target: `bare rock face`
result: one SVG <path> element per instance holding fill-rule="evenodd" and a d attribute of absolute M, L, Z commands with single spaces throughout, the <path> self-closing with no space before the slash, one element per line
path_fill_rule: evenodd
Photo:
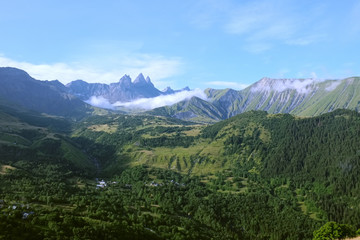
<path fill-rule="evenodd" d="M 141 72 L 136 79 L 132 83 L 131 76 L 125 75 L 116 83 L 106 84 L 92 83 L 88 83 L 81 80 L 74 81 L 66 85 L 69 92 L 77 96 L 85 101 L 94 96 L 98 97 L 100 96 L 106 99 L 111 103 L 120 102 L 129 102 L 136 99 L 143 98 L 150 98 L 165 94 L 156 88 L 155 88 L 149 77 L 145 78 Z"/>

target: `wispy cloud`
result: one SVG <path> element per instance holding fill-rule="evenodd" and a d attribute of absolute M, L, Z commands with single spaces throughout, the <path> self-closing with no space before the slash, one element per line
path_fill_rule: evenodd
<path fill-rule="evenodd" d="M 316 74 L 313 72 L 313 78 L 303 79 L 276 79 L 264 78 L 251 87 L 251 91 L 256 92 L 271 92 L 269 91 L 283 92 L 287 90 L 296 90 L 300 94 L 308 94 L 319 87 L 318 84 L 327 81 L 324 89 L 327 91 L 333 91 L 341 84 L 341 80 L 329 80 L 316 78 Z"/>
<path fill-rule="evenodd" d="M 299 93 L 301 94 L 305 94 L 309 93 L 313 86 L 316 82 L 319 82 L 319 80 L 313 79 L 273 79 L 265 78 L 257 82 L 252 88 L 251 86 L 251 91 L 256 92 L 267 92 L 271 91 L 282 92 L 288 90 L 295 90 Z"/>
<path fill-rule="evenodd" d="M 249 86 L 250 85 L 245 84 L 237 83 L 239 82 L 222 81 L 210 81 L 212 82 L 207 82 L 206 84 L 222 88 L 231 88 L 236 89 L 238 90 L 243 89 Z"/>
<path fill-rule="evenodd" d="M 207 29 L 218 23 L 225 19 L 224 15 L 226 15 L 231 7 L 231 1 L 227 0 L 217 1 L 219 0 L 199 0 L 192 3 L 194 3 L 191 8 L 188 14 L 191 23 L 197 27 L 203 29 Z"/>
<path fill-rule="evenodd" d="M 350 25 L 352 29 L 350 31 L 354 34 L 359 34 L 360 32 L 360 2 L 356 2 L 352 7 L 351 14 L 350 12 L 349 27 Z"/>
<path fill-rule="evenodd" d="M 331 91 L 335 90 L 341 83 L 341 81 L 337 80 L 335 80 L 331 82 L 330 83 L 325 89 L 325 90 L 330 92 Z"/>
<path fill-rule="evenodd" d="M 255 1 L 249 3 L 238 5 L 230 12 L 230 18 L 228 22 L 225 26 L 225 29 L 228 33 L 241 35 L 246 34 L 256 34 L 265 30 L 272 26 L 271 22 L 274 21 L 269 22 L 269 20 L 273 19 L 275 14 L 272 5 L 264 1 Z"/>
<path fill-rule="evenodd" d="M 268 1 L 256 1 L 241 5 L 240 5 L 232 11 L 230 21 L 225 26 L 225 31 L 232 34 L 242 35 L 248 44 L 247 48 L 253 52 L 254 46 L 259 45 L 266 45 L 269 47 L 263 48 L 257 48 L 257 51 L 264 51 L 269 50 L 272 42 L 291 45 L 308 45 L 321 40 L 321 34 L 311 32 L 311 30 L 304 31 L 304 25 L 312 21 L 310 16 L 306 16 L 306 18 L 296 13 L 296 9 L 288 4 L 286 1 Z"/>
<path fill-rule="evenodd" d="M 86 102 L 91 105 L 98 107 L 110 109 L 116 109 L 116 107 L 122 107 L 131 109 L 142 110 L 149 110 L 160 107 L 173 105 L 181 101 L 189 99 L 193 97 L 197 97 L 205 100 L 207 99 L 206 95 L 203 90 L 196 89 L 189 91 L 182 91 L 174 94 L 166 95 L 162 95 L 157 97 L 151 98 L 143 98 L 139 99 L 129 102 L 117 102 L 112 104 L 106 99 L 100 96 L 100 97 L 93 96 L 88 100 Z"/>
<path fill-rule="evenodd" d="M 319 27 L 323 21 L 321 16 L 323 7 L 321 4 L 315 3 L 309 5 L 297 4 L 292 4 L 291 2 L 283 0 L 275 1 L 266 0 L 254 1 L 225 1 L 224 5 L 220 7 L 213 1 L 209 0 L 200 2 L 203 8 L 198 7 L 198 13 L 195 18 L 197 25 L 209 27 L 211 26 L 215 27 L 221 25 L 223 31 L 229 34 L 240 36 L 245 50 L 254 53 L 258 53 L 266 51 L 278 44 L 305 46 L 321 41 L 326 38 Z M 308 15 L 300 14 L 306 6 Z"/>
<path fill-rule="evenodd" d="M 182 61 L 178 58 L 169 58 L 159 55 L 135 54 L 131 57 L 124 57 L 119 60 L 116 68 L 108 69 L 102 69 L 87 63 L 76 62 L 72 64 L 64 63 L 40 64 L 33 64 L 33 63 L 17 61 L 0 55 L 0 66 L 8 67 L 7 66 L 19 68 L 28 72 L 33 78 L 40 80 L 58 80 L 65 84 L 76 79 L 81 79 L 91 83 L 99 82 L 104 83 L 110 83 L 118 81 L 126 73 L 134 78 L 140 73 L 150 76 L 155 85 L 165 79 L 181 73 Z"/>

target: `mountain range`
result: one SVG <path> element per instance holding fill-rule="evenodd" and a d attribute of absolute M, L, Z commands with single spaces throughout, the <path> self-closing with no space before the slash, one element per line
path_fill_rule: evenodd
<path fill-rule="evenodd" d="M 83 101 L 90 95 L 110 98 L 110 84 L 89 84 L 80 80 L 65 86 L 58 81 L 38 81 L 22 70 L 11 68 L 0 68 L 0 239 L 44 239 L 54 235 L 60 239 L 280 239 L 312 239 L 322 224 L 339 224 L 349 236 L 354 236 L 360 222 L 360 153 L 358 145 L 360 139 L 359 78 L 321 81 L 312 79 L 273 79 L 265 78 L 241 91 L 207 89 L 204 99 L 193 97 L 173 105 L 138 114 L 125 114 L 121 112 L 96 108 Z M 145 98 L 144 88 L 151 89 L 151 81 L 141 77 L 133 82 L 129 77 L 116 83 L 124 96 L 131 91 Z M 175 90 L 165 89 L 156 99 L 166 94 L 176 94 Z M 191 121 L 204 122 L 219 121 L 213 124 L 199 124 Z M 68 85 L 78 86 L 76 94 Z M 294 115 L 306 116 L 319 115 L 312 117 L 299 117 Z M 293 114 L 276 114 L 280 112 L 288 112 Z M 336 108 L 348 108 L 356 111 Z"/>
<path fill-rule="evenodd" d="M 107 84 L 95 83 L 88 83 L 82 80 L 73 81 L 66 85 L 68 92 L 78 97 L 84 101 L 88 100 L 92 97 L 102 97 L 107 100 L 111 103 L 122 102 L 129 102 L 137 99 L 144 98 L 151 98 L 163 95 L 173 94 L 177 92 L 185 90 L 187 91 L 191 90 L 187 87 L 180 90 L 174 90 L 168 87 L 162 91 L 158 90 L 153 84 L 149 76 L 145 77 L 141 72 L 135 79 L 133 82 L 129 75 L 125 75 L 116 83 Z"/>
<path fill-rule="evenodd" d="M 184 120 L 213 122 L 229 118 L 241 113 L 252 110 L 263 110 L 272 113 L 289 113 L 300 116 L 315 116 L 332 111 L 336 109 L 349 109 L 358 111 L 360 106 L 360 77 L 351 77 L 340 80 L 323 80 L 323 81 L 312 79 L 278 79 L 264 78 L 257 82 L 242 90 L 238 91 L 231 89 L 218 90 L 209 88 L 205 90 L 208 100 L 194 99 L 185 102 L 181 102 L 172 106 L 168 106 L 152 110 L 150 114 L 172 117 L 176 117 Z"/>
<path fill-rule="evenodd" d="M 250 110 L 262 110 L 272 113 L 289 113 L 300 116 L 315 116 L 341 108 L 354 110 L 358 111 L 360 104 L 360 77 L 352 77 L 340 80 L 291 79 L 278 79 L 264 78 L 242 90 L 224 89 L 220 90 L 208 88 L 204 91 L 208 99 L 201 99 L 195 96 L 172 105 L 153 109 L 143 113 L 153 115 L 171 117 L 198 122 L 214 122 L 225 119 Z M 77 118 L 93 114 L 97 108 L 85 103 L 92 97 L 101 97 L 105 99 L 111 104 L 118 102 L 129 102 L 142 98 L 152 98 L 160 96 L 173 94 L 183 91 L 189 91 L 189 87 L 179 90 L 174 90 L 169 87 L 161 91 L 154 86 L 149 77 L 145 77 L 141 73 L 133 82 L 129 75 L 125 75 L 116 83 L 107 84 L 97 83 L 88 83 L 82 80 L 77 80 L 65 85 L 56 80 L 52 81 L 37 81 L 24 71 L 19 69 L 6 67 L 0 69 L 0 102 L 13 104 L 43 113 L 54 115 Z"/>
<path fill-rule="evenodd" d="M 0 104 L 5 106 L 14 105 L 18 108 L 23 108 L 33 110 L 41 113 L 45 113 L 53 115 L 63 116 L 73 118 L 80 118 L 92 112 L 93 111 L 93 107 L 87 104 L 78 98 L 68 92 L 67 88 L 63 84 L 58 81 L 42 81 L 36 80 L 23 70 L 8 67 L 6 68 L 0 68 Z"/>

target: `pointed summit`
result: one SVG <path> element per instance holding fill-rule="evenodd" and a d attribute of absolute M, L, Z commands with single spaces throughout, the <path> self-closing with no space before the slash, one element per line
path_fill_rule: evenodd
<path fill-rule="evenodd" d="M 172 94 L 176 92 L 172 89 L 172 88 L 168 86 L 168 87 L 165 88 L 162 92 L 165 94 Z"/>
<path fill-rule="evenodd" d="M 128 87 L 130 87 L 132 83 L 131 84 L 131 79 L 129 75 L 125 75 L 121 78 L 120 78 L 119 82 L 121 86 Z"/>
<path fill-rule="evenodd" d="M 148 75 L 145 80 L 148 85 L 152 87 L 154 87 L 153 83 L 152 83 L 150 78 Z"/>
<path fill-rule="evenodd" d="M 140 73 L 134 81 L 134 82 L 132 83 L 137 84 L 143 85 L 147 83 L 142 73 Z"/>

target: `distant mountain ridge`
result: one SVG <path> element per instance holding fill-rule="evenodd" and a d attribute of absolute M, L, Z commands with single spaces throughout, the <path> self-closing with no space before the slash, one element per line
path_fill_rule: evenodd
<path fill-rule="evenodd" d="M 74 95 L 85 101 L 89 99 L 94 96 L 97 97 L 102 97 L 106 99 L 111 103 L 120 102 L 129 102 L 137 99 L 144 98 L 151 98 L 163 95 L 173 94 L 180 91 L 187 91 L 191 90 L 187 87 L 183 89 L 179 90 L 174 90 L 168 87 L 163 91 L 158 90 L 153 84 L 149 76 L 145 77 L 141 72 L 132 83 L 132 81 L 129 75 L 125 75 L 116 83 L 107 84 L 93 83 L 88 83 L 82 80 L 77 80 L 69 83 L 66 86 L 69 92 Z"/>
<path fill-rule="evenodd" d="M 0 67 L 0 93 L 1 105 L 15 104 L 21 107 L 43 113 L 74 118 L 80 118 L 93 111 L 92 107 L 71 94 L 68 93 L 66 87 L 58 81 L 42 81 L 36 80 L 23 70 L 7 67 Z"/>
<path fill-rule="evenodd" d="M 94 96 L 99 97 L 103 97 L 111 103 L 118 102 L 129 102 L 136 99 L 143 98 L 150 98 L 162 95 L 166 95 L 176 93 L 182 91 L 191 91 L 188 87 L 181 90 L 173 90 L 168 86 L 166 93 L 156 89 L 149 77 L 145 78 L 142 73 L 132 82 L 130 76 L 125 75 L 116 83 L 107 84 L 97 83 L 88 83 L 82 80 L 77 80 L 70 83 L 65 86 L 57 80 L 49 81 L 42 81 L 34 79 L 27 73 L 20 69 L 9 67 L 0 67 L 0 105 L 6 106 L 15 104 L 18 108 L 22 108 L 48 114 L 73 118 L 78 119 L 90 114 L 95 111 L 94 107 L 85 102 Z"/>
<path fill-rule="evenodd" d="M 181 102 L 172 106 L 155 109 L 149 112 L 149 114 L 158 115 L 164 115 L 170 117 L 177 117 L 184 120 L 212 122 L 222 120 L 250 110 L 263 110 L 272 113 L 289 113 L 300 116 L 314 116 L 329 112 L 338 109 L 349 109 L 359 111 L 360 107 L 360 77 L 352 77 L 340 80 L 326 80 L 322 81 L 313 79 L 278 79 L 264 78 L 244 89 L 239 91 L 231 89 L 218 90 L 209 88 L 204 91 L 209 99 L 208 104 L 203 104 L 203 110 L 199 111 L 197 101 L 191 100 L 186 103 Z"/>
<path fill-rule="evenodd" d="M 239 91 L 231 89 L 218 90 L 209 88 L 204 91 L 207 96 L 206 100 L 195 97 L 182 101 L 170 106 L 162 107 L 145 112 L 145 114 L 164 116 L 199 122 L 214 122 L 229 118 L 241 113 L 253 110 L 262 110 L 272 113 L 288 113 L 300 116 L 315 116 L 338 109 L 360 110 L 360 77 L 352 77 L 339 80 L 293 79 L 278 79 L 264 78 L 244 89 Z M 187 87 L 180 90 L 174 90 L 169 87 L 161 91 L 154 86 L 149 77 L 145 77 L 141 73 L 133 82 L 129 75 L 125 75 L 116 83 L 107 84 L 95 83 L 90 83 L 80 80 L 73 81 L 65 86 L 60 81 L 40 81 L 33 78 L 24 71 L 16 68 L 5 67 L 0 69 L 0 104 L 4 105 L 11 104 L 16 104 L 25 108 L 42 113 L 73 118 L 79 118 L 93 113 L 95 108 L 84 102 L 94 96 L 102 97 L 111 103 L 120 102 L 129 102 L 142 98 L 151 98 L 163 95 L 168 95 L 191 90 Z"/>

